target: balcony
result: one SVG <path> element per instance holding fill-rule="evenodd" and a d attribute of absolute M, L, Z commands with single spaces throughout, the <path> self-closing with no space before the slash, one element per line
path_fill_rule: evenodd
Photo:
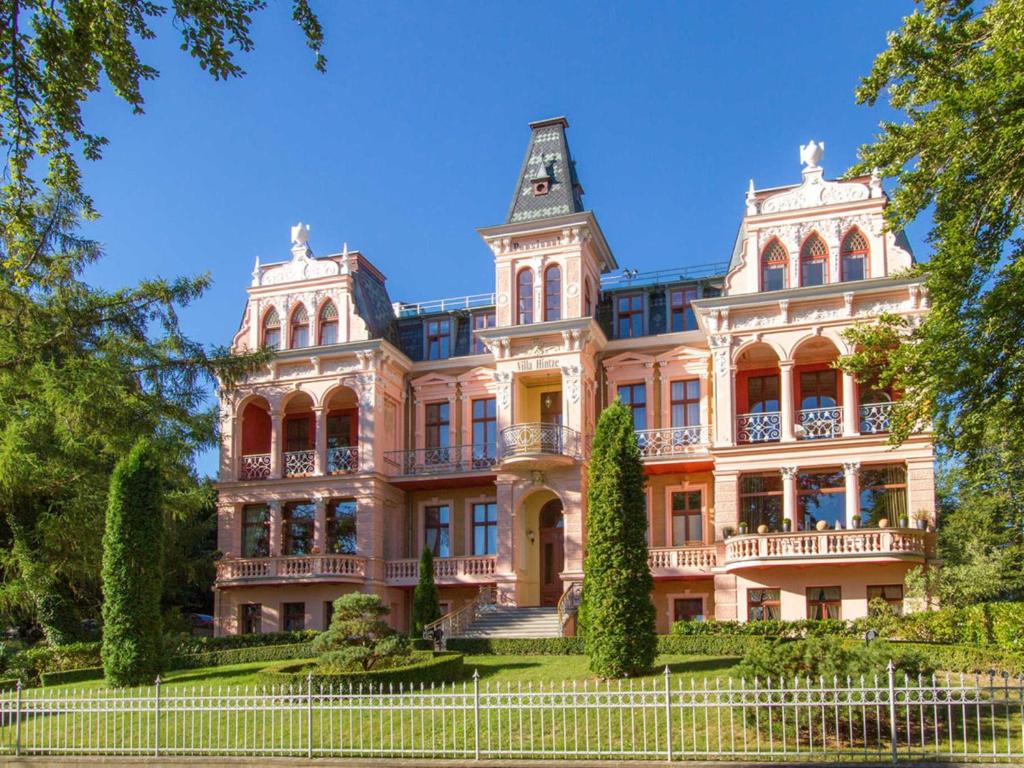
<path fill-rule="evenodd" d="M 366 574 L 365 558 L 353 555 L 309 555 L 305 556 L 293 556 L 223 559 L 217 563 L 217 585 L 228 585 L 285 581 L 303 582 L 315 581 L 334 582 L 357 582 L 363 580 Z"/>
<path fill-rule="evenodd" d="M 737 416 L 737 442 L 742 443 L 779 442 L 781 435 L 781 412 L 763 412 L 761 413 L 753 413 L 741 414 Z"/>
<path fill-rule="evenodd" d="M 583 458 L 583 440 L 581 434 L 575 430 L 558 424 L 546 423 L 526 423 L 504 428 L 499 435 L 499 444 L 500 458 L 503 463 L 566 463 Z"/>
<path fill-rule="evenodd" d="M 327 449 L 327 473 L 331 475 L 347 474 L 357 472 L 359 468 L 359 455 L 357 446 L 338 446 Z"/>
<path fill-rule="evenodd" d="M 298 451 L 286 451 L 282 453 L 282 469 L 284 477 L 299 477 L 312 476 L 315 472 L 315 450 L 300 450 Z"/>
<path fill-rule="evenodd" d="M 784 563 L 808 564 L 814 562 L 830 562 L 846 560 L 869 561 L 904 561 L 921 562 L 935 556 L 935 534 L 927 531 L 906 529 L 871 529 L 812 531 L 792 533 L 773 533 L 735 536 L 726 541 L 724 566 L 727 571 Z"/>
<path fill-rule="evenodd" d="M 823 407 L 825 408 L 802 409 L 798 413 L 797 437 L 802 440 L 829 439 L 841 437 L 843 430 L 843 412 L 841 407 Z"/>
<path fill-rule="evenodd" d="M 261 480 L 269 478 L 271 473 L 271 454 L 262 454 L 246 455 L 241 457 L 241 479 L 246 480 Z"/>
<path fill-rule="evenodd" d="M 709 441 L 709 430 L 705 425 L 656 429 L 636 430 L 637 439 L 642 460 L 649 461 L 678 458 L 706 452 Z"/>
<path fill-rule="evenodd" d="M 433 562 L 435 582 L 442 585 L 477 584 L 488 583 L 494 580 L 496 558 L 492 555 L 484 556 L 448 557 L 435 558 Z M 419 563 L 417 559 L 387 561 L 385 573 L 387 582 L 394 586 L 411 586 L 416 584 L 418 580 Z"/>
<path fill-rule="evenodd" d="M 860 428 L 860 434 L 883 434 L 891 431 L 891 414 L 894 404 L 890 402 L 880 402 L 861 405 L 859 410 Z"/>
<path fill-rule="evenodd" d="M 651 572 L 655 578 L 709 573 L 717 564 L 717 553 L 715 545 L 700 545 L 680 547 L 648 548 L 648 561 Z"/>
<path fill-rule="evenodd" d="M 392 451 L 384 453 L 384 459 L 390 471 L 403 476 L 419 477 L 468 472 L 491 472 L 497 464 L 497 447 L 493 444 L 481 444 L 479 445 L 464 445 L 429 448 L 406 451 Z"/>

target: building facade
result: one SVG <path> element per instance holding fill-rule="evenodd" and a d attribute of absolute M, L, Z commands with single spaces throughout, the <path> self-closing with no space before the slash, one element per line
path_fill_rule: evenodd
<path fill-rule="evenodd" d="M 850 348 L 843 329 L 889 312 L 917 319 L 928 309 L 922 281 L 895 276 L 913 263 L 908 243 L 884 227 L 885 194 L 877 177 L 826 181 L 820 164 L 823 144 L 801 147 L 802 179 L 792 186 L 750 190 L 730 260 L 647 273 L 621 269 L 583 195 L 566 137 L 564 118 L 532 122 L 530 142 L 505 223 L 477 230 L 495 258 L 493 293 L 418 303 L 392 302 L 384 275 L 359 251 L 314 257 L 303 224 L 293 228 L 290 260 L 255 266 L 235 350 L 276 349 L 271 364 L 221 396 L 222 434 L 215 620 L 217 634 L 325 627 L 333 598 L 357 590 L 381 595 L 397 628 L 408 628 L 419 553 L 432 549 L 443 610 L 455 610 L 489 587 L 503 605 L 554 605 L 584 574 L 588 445 L 601 409 L 618 396 L 632 411 L 647 478 L 648 536 L 659 632 L 678 620 L 862 616 L 873 597 L 901 607 L 906 571 L 934 557 L 933 447 L 925 432 L 894 448 L 887 444 L 890 402 L 900 394 L 865 387 L 832 366 Z"/>

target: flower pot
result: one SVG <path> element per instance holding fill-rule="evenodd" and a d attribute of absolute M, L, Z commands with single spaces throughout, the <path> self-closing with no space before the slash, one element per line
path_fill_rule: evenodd
<path fill-rule="evenodd" d="M 747 524 L 743 523 L 742 522 L 739 526 L 739 535 L 743 535 L 747 534 L 748 530 Z"/>
<path fill-rule="evenodd" d="M 851 529 L 857 529 L 861 526 L 861 521 L 859 517 L 855 516 L 851 519 Z"/>
<path fill-rule="evenodd" d="M 791 532 L 792 526 L 792 522 L 788 517 L 783 520 L 782 526 L 783 532 L 787 533 Z"/>
<path fill-rule="evenodd" d="M 916 527 L 920 530 L 926 530 L 927 526 L 927 519 L 918 519 L 916 522 Z"/>
<path fill-rule="evenodd" d="M 768 533 L 768 526 L 764 524 L 762 524 L 758 526 L 757 531 L 759 534 L 764 534 Z"/>
<path fill-rule="evenodd" d="M 904 517 L 903 517 L 899 519 L 899 527 L 902 528 L 909 528 L 909 519 Z"/>
<path fill-rule="evenodd" d="M 819 520 L 816 524 L 816 530 L 823 531 L 827 529 L 828 525 L 827 521 L 823 520 Z"/>

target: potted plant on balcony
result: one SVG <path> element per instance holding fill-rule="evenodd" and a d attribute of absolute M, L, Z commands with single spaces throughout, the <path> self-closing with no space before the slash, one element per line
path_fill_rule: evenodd
<path fill-rule="evenodd" d="M 734 530 L 731 526 L 723 527 L 723 538 L 726 540 L 730 539 L 734 534 Z"/>
<path fill-rule="evenodd" d="M 899 528 L 909 528 L 909 518 L 906 513 L 902 513 L 899 518 Z"/>
<path fill-rule="evenodd" d="M 919 509 L 914 514 L 915 528 L 926 531 L 930 516 L 927 510 Z"/>
<path fill-rule="evenodd" d="M 851 528 L 856 529 L 860 528 L 861 520 L 861 516 L 858 514 L 854 514 L 851 518 Z"/>
<path fill-rule="evenodd" d="M 792 529 L 792 520 L 789 518 L 783 518 L 782 523 L 782 529 L 784 533 L 790 533 Z"/>
<path fill-rule="evenodd" d="M 744 535 L 748 533 L 748 524 L 744 521 L 739 522 L 739 534 Z"/>

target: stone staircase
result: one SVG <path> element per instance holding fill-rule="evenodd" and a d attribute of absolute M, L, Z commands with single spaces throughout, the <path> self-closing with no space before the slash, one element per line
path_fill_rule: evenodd
<path fill-rule="evenodd" d="M 485 609 L 458 637 L 494 639 L 498 638 L 548 638 L 562 636 L 556 607 L 520 607 L 495 606 Z"/>

